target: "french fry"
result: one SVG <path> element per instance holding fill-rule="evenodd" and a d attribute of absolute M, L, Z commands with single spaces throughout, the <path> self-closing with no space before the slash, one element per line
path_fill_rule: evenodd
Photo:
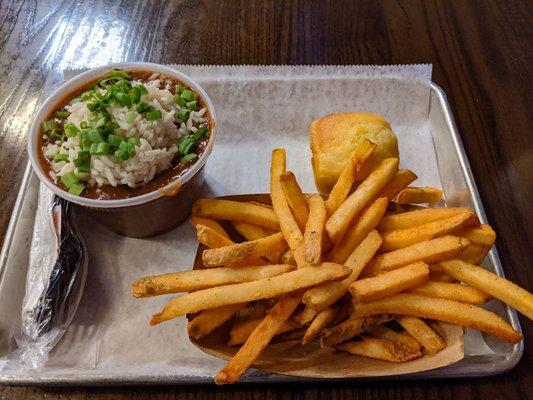
<path fill-rule="evenodd" d="M 421 262 L 432 263 L 453 258 L 463 251 L 468 245 L 468 240 L 450 235 L 445 236 L 417 243 L 410 246 L 377 256 L 372 262 L 367 265 L 362 274 L 363 277 L 371 276 L 384 271 L 389 271 L 413 263 L 423 261 Z"/>
<path fill-rule="evenodd" d="M 333 187 L 325 204 L 327 212 L 327 216 L 330 217 L 348 196 L 356 179 L 356 175 L 363 164 L 373 152 L 376 146 L 376 144 L 364 138 L 357 146 L 339 177 L 337 181 Z"/>
<path fill-rule="evenodd" d="M 274 211 L 278 218 L 281 231 L 288 245 L 292 252 L 297 265 L 300 268 L 306 265 L 303 252 L 303 235 L 290 209 L 288 201 L 282 187 L 280 180 L 281 175 L 285 172 L 286 164 L 286 155 L 284 149 L 274 149 L 272 153 L 271 168 L 270 194 Z"/>
<path fill-rule="evenodd" d="M 306 325 L 308 324 L 318 315 L 318 311 L 317 311 L 312 308 L 308 306 L 306 306 L 294 316 L 294 320 L 297 322 L 301 325 Z"/>
<path fill-rule="evenodd" d="M 451 217 L 408 228 L 387 232 L 383 234 L 383 242 L 381 250 L 384 252 L 389 252 L 398 249 L 403 248 L 422 241 L 427 240 L 446 235 L 464 227 L 479 224 L 477 217 L 472 211 L 468 210 Z M 458 236 L 462 236 L 455 233 L 454 234 Z"/>
<path fill-rule="evenodd" d="M 272 305 L 273 304 L 267 304 L 270 303 L 266 300 L 261 300 L 259 301 L 253 302 L 250 307 L 247 308 L 247 318 L 249 319 L 253 319 L 260 318 L 265 316 L 267 311 Z"/>
<path fill-rule="evenodd" d="M 275 233 L 274 231 L 258 226 L 243 222 L 237 221 L 232 221 L 231 223 L 234 229 L 242 236 L 248 241 L 257 240 L 271 235 Z"/>
<path fill-rule="evenodd" d="M 301 341 L 301 340 L 305 334 L 307 328 L 303 327 L 304 328 L 294 329 L 294 330 L 278 334 L 274 339 L 274 341 L 278 342 L 297 341 Z"/>
<path fill-rule="evenodd" d="M 220 326 L 231 318 L 248 303 L 238 303 L 236 304 L 231 304 L 211 309 L 205 310 L 200 313 L 193 319 L 189 322 L 187 328 L 189 336 L 194 339 L 199 340 L 207 336 L 212 331 Z"/>
<path fill-rule="evenodd" d="M 401 205 L 404 204 L 414 204 L 431 203 L 438 202 L 442 198 L 443 192 L 442 190 L 437 188 L 431 187 L 409 187 L 403 190 L 397 195 L 396 202 Z"/>
<path fill-rule="evenodd" d="M 372 301 L 398 293 L 410 288 L 417 286 L 429 278 L 429 269 L 428 265 L 422 262 L 418 262 L 390 271 L 381 274 L 375 277 L 368 278 L 359 280 L 354 282 L 350 285 L 349 290 L 352 295 L 354 303 L 358 303 Z"/>
<path fill-rule="evenodd" d="M 385 339 L 382 339 L 363 336 L 361 340 L 352 342 L 343 343 L 336 346 L 337 349 L 348 352 L 352 354 L 398 363 L 408 361 L 419 357 L 422 355 L 420 351 L 401 343 Z"/>
<path fill-rule="evenodd" d="M 339 241 L 345 233 L 355 216 L 361 212 L 375 197 L 385 185 L 398 171 L 398 158 L 390 158 L 384 160 L 379 167 L 370 174 L 346 200 L 342 203 L 328 220 L 326 224 L 326 230 L 330 238 L 335 243 Z"/>
<path fill-rule="evenodd" d="M 301 301 L 301 293 L 297 292 L 282 296 L 259 325 L 254 330 L 248 338 L 246 342 L 226 365 L 217 375 L 215 379 L 216 384 L 227 384 L 236 382 L 246 371 L 253 363 L 284 324 L 289 318 Z"/>
<path fill-rule="evenodd" d="M 361 318 L 386 313 L 415 316 L 421 318 L 428 318 L 476 329 L 492 335 L 504 341 L 511 343 L 517 343 L 522 339 L 522 335 L 516 331 L 506 322 L 495 314 L 479 307 L 473 305 L 450 300 L 409 293 L 402 293 L 393 296 L 367 303 L 357 303 L 357 307 L 354 310 L 354 318 Z"/>
<path fill-rule="evenodd" d="M 368 318 L 356 318 L 352 317 L 330 328 L 325 330 L 321 336 L 320 341 L 321 347 L 331 347 L 339 343 L 341 343 L 354 337 L 362 333 L 367 329 L 373 326 L 382 324 L 391 320 L 395 317 L 391 314 L 382 314 L 384 315 L 375 316 Z"/>
<path fill-rule="evenodd" d="M 506 279 L 488 271 L 481 267 L 456 259 L 438 263 L 438 267 L 445 273 L 460 281 L 468 284 L 496 298 L 514 308 L 526 316 L 533 321 L 533 294 Z"/>
<path fill-rule="evenodd" d="M 381 238 L 377 231 L 371 231 L 361 243 L 354 251 L 344 265 L 352 269 L 350 276 L 339 282 L 330 282 L 317 286 L 306 291 L 303 297 L 303 303 L 318 311 L 324 310 L 332 305 L 338 300 L 347 292 L 348 288 L 358 277 L 363 269 L 374 256 L 381 244 Z"/>
<path fill-rule="evenodd" d="M 195 202 L 192 212 L 193 217 L 202 217 L 220 220 L 238 221 L 245 222 L 276 231 L 280 229 L 277 217 L 273 210 L 257 204 L 219 199 L 200 199 Z"/>
<path fill-rule="evenodd" d="M 495 242 L 496 238 L 496 234 L 490 225 L 482 224 L 476 227 L 466 228 L 454 232 L 454 235 L 464 237 L 469 240 L 469 243 L 484 247 L 491 247 Z"/>
<path fill-rule="evenodd" d="M 346 266 L 330 263 L 324 263 L 317 266 L 310 266 L 273 277 L 254 281 L 209 288 L 190 293 L 174 299 L 167 303 L 161 312 L 154 315 L 150 323 L 154 325 L 185 314 L 197 312 L 204 309 L 213 308 L 228 304 L 246 302 L 278 296 L 286 293 L 316 285 L 326 281 L 342 279 L 349 275 L 350 271 Z"/>
<path fill-rule="evenodd" d="M 229 267 L 206 269 L 190 270 L 179 272 L 147 277 L 137 280 L 132 286 L 132 295 L 137 298 L 147 297 L 165 294 L 196 291 L 216 286 L 253 281 L 255 280 L 264 279 L 285 273 L 294 270 L 296 267 L 289 265 L 269 265 L 265 266 Z"/>
<path fill-rule="evenodd" d="M 431 280 L 409 290 L 410 292 L 428 296 L 443 298 L 473 304 L 482 304 L 488 301 L 491 296 L 476 288 L 458 283 L 454 283 Z"/>
<path fill-rule="evenodd" d="M 285 264 L 296 265 L 296 261 L 292 252 L 291 249 L 287 249 L 279 254 L 279 262 Z"/>
<path fill-rule="evenodd" d="M 407 332 L 406 331 L 398 332 L 391 329 L 384 325 L 377 325 L 369 328 L 364 331 L 371 336 L 382 339 L 385 339 L 401 343 L 405 345 L 420 351 L 422 347 L 420 343 Z"/>
<path fill-rule="evenodd" d="M 377 225 L 385 212 L 387 205 L 387 200 L 385 197 L 381 197 L 376 200 L 364 210 L 361 213 L 352 224 L 342 239 L 334 245 L 328 256 L 330 261 L 342 264 L 347 260 L 350 255 L 363 240 Z"/>
<path fill-rule="evenodd" d="M 204 250 L 202 257 L 204 266 L 208 268 L 217 266 L 226 265 L 248 259 L 251 257 L 261 257 L 276 252 L 282 251 L 288 247 L 282 233 L 279 232 L 260 239 L 230 245 L 213 249 Z"/>
<path fill-rule="evenodd" d="M 419 318 L 408 316 L 404 316 L 397 319 L 398 323 L 428 351 L 429 353 L 434 354 L 440 351 L 446 347 L 446 343 L 443 338 L 438 335 L 432 328 Z"/>
<path fill-rule="evenodd" d="M 216 231 L 206 226 L 199 224 L 196 225 L 197 233 L 197 238 L 199 242 L 203 244 L 207 247 L 211 249 L 234 245 L 234 242 L 224 236 Z M 233 266 L 258 265 L 264 265 L 268 263 L 257 257 L 250 257 L 242 261 L 231 264 Z"/>
<path fill-rule="evenodd" d="M 413 172 L 407 169 L 400 169 L 396 174 L 382 189 L 377 195 L 376 198 L 382 197 L 386 197 L 389 202 L 400 193 L 400 192 L 417 179 L 417 175 Z"/>
<path fill-rule="evenodd" d="M 220 235 L 225 237 L 226 239 L 230 239 L 229 235 L 226 232 L 222 226 L 217 222 L 211 219 L 202 217 L 193 217 L 190 219 L 190 223 L 197 229 L 198 225 L 202 225 L 207 227 L 211 229 Z"/>
<path fill-rule="evenodd" d="M 467 208 L 423 208 L 417 210 L 388 215 L 382 218 L 377 227 L 379 232 L 388 232 L 413 227 L 448 218 L 450 218 L 471 210 Z"/>
<path fill-rule="evenodd" d="M 285 172 L 280 175 L 280 182 L 288 204 L 291 211 L 302 233 L 305 228 L 309 213 L 308 206 L 304 195 L 296 179 L 295 175 L 291 172 Z"/>
<path fill-rule="evenodd" d="M 474 244 L 470 243 L 468 247 L 462 252 L 457 256 L 457 258 L 469 263 L 476 265 L 481 264 L 489 252 L 491 248 L 486 246 L 481 246 Z"/>
<path fill-rule="evenodd" d="M 304 252 L 305 260 L 308 264 L 313 265 L 320 263 L 322 255 L 322 246 L 325 222 L 326 220 L 326 211 L 323 198 L 319 195 L 313 195 L 309 197 L 309 214 L 305 228 L 303 239 L 304 241 Z"/>
<path fill-rule="evenodd" d="M 228 346 L 232 346 L 239 345 L 245 343 L 248 338 L 256 327 L 262 322 L 263 318 L 257 318 L 244 321 L 236 322 L 232 327 L 230 331 L 230 338 L 227 344 Z M 283 325 L 275 334 L 280 334 L 286 332 L 294 330 L 301 326 L 294 321 L 289 318 Z"/>
<path fill-rule="evenodd" d="M 431 266 L 430 264 L 430 280 L 438 282 L 444 282 L 453 283 L 457 281 L 453 278 L 445 274 L 437 272 L 433 272 L 432 267 L 433 263 Z M 437 297 L 441 297 L 439 296 L 434 296 Z"/>
<path fill-rule="evenodd" d="M 320 312 L 313 320 L 307 329 L 301 343 L 303 345 L 310 343 L 315 340 L 326 327 L 329 326 L 335 317 L 339 309 L 332 307 L 327 309 Z"/>

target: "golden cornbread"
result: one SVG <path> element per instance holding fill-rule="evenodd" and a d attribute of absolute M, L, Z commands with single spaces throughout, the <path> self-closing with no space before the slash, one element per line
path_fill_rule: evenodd
<path fill-rule="evenodd" d="M 312 122 L 310 126 L 310 143 L 312 154 L 312 163 L 315 181 L 318 190 L 322 193 L 329 193 L 356 147 L 359 141 L 365 138 L 377 144 L 373 153 L 358 174 L 358 180 L 363 180 L 384 158 L 399 157 L 397 139 L 388 122 L 379 115 L 371 113 L 340 113 L 325 116 Z"/>

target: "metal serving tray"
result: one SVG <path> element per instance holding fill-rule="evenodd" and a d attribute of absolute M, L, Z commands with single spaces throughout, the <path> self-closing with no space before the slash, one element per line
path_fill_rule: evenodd
<path fill-rule="evenodd" d="M 28 261 L 28 250 L 31 239 L 37 201 L 38 181 L 28 165 L 21 185 L 0 256 L 0 357 L 5 356 L 12 347 L 12 332 L 18 324 Z M 486 216 L 445 93 L 434 82 L 431 86 L 430 105 L 428 119 L 437 155 L 440 176 L 445 193 L 453 193 L 452 197 L 447 197 L 447 205 L 452 206 L 468 206 L 474 208 L 482 222 L 486 222 Z M 511 369 L 517 364 L 523 352 L 523 342 L 513 346 L 483 336 L 487 345 L 491 350 L 490 354 L 466 355 L 464 359 L 446 367 L 413 374 L 369 379 L 418 379 L 485 376 L 502 373 Z M 212 383 L 212 378 L 204 376 L 184 376 L 172 375 L 161 377 L 151 375 L 127 375 L 118 370 L 109 374 L 93 375 L 74 374 L 48 375 L 44 378 L 37 378 L 22 370 L 15 373 L 5 374 L 0 363 L 0 382 L 19 385 L 27 384 L 70 385 L 183 384 Z M 252 383 L 311 381 L 306 379 L 253 371 L 245 376 L 240 382 Z M 493 302 L 488 307 L 513 325 L 514 329 L 521 331 L 515 311 L 499 303 Z M 485 261 L 483 266 L 501 276 L 505 275 L 495 248 L 494 247 Z M 468 342 L 464 346 L 468 350 Z"/>

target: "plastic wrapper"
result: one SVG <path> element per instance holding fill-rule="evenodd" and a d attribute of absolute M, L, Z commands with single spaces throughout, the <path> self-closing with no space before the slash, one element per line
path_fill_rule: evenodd
<path fill-rule="evenodd" d="M 26 287 L 21 314 L 21 329 L 16 338 L 25 366 L 34 369 L 40 367 L 48 358 L 49 353 L 64 335 L 73 318 L 82 295 L 87 273 L 88 260 L 86 248 L 77 226 L 76 209 L 74 205 L 56 196 L 42 184 L 39 194 L 39 202 L 30 250 L 30 258 L 26 282 Z"/>

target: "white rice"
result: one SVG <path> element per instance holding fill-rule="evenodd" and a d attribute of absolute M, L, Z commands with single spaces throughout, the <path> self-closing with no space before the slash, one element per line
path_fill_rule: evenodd
<path fill-rule="evenodd" d="M 171 167 L 172 161 L 178 151 L 177 143 L 182 136 L 193 133 L 198 129 L 194 126 L 206 122 L 205 116 L 206 108 L 191 112 L 187 121 L 176 126 L 178 111 L 182 108 L 174 102 L 172 93 L 168 90 L 160 87 L 160 81 L 154 73 L 151 81 L 141 83 L 146 87 L 148 93 L 141 97 L 142 101 L 160 110 L 162 118 L 154 121 L 149 121 L 139 114 L 131 123 L 126 123 L 126 115 L 131 111 L 135 111 L 135 103 L 129 108 L 121 106 L 114 102 L 106 109 L 116 121 L 120 127 L 113 134 L 129 138 L 136 137 L 141 141 L 135 147 L 135 155 L 127 160 L 121 161 L 113 155 L 91 155 L 90 174 L 78 174 L 79 178 L 87 177 L 88 186 L 119 185 L 127 185 L 132 188 L 138 187 L 151 181 L 155 175 Z M 68 139 L 62 144 L 58 142 L 51 142 L 47 144 L 43 152 L 44 156 L 50 160 L 54 178 L 58 179 L 65 174 L 75 170 L 74 160 L 80 149 L 79 135 Z M 92 114 L 84 102 L 79 102 L 72 105 L 68 110 L 70 114 L 67 121 L 79 128 L 82 121 L 88 122 Z M 58 152 L 68 155 L 68 161 L 54 161 L 53 157 Z M 142 84 L 138 81 L 132 81 L 133 86 Z"/>

